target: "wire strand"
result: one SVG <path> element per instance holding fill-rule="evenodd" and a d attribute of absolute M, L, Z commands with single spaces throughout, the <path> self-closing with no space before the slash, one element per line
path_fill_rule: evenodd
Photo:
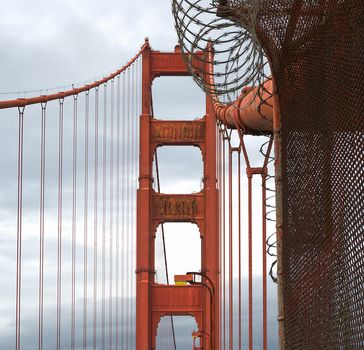
<path fill-rule="evenodd" d="M 112 298 L 113 294 L 113 233 L 113 203 L 114 181 L 113 177 L 114 167 L 114 147 L 113 143 L 114 131 L 114 80 L 111 80 L 110 114 L 110 131 L 109 135 L 110 141 L 109 150 L 110 148 L 109 169 L 110 167 L 109 174 L 109 234 L 109 321 L 108 325 L 109 335 L 109 349 L 112 349 L 113 341 L 113 302 Z"/>
<path fill-rule="evenodd" d="M 18 126 L 18 160 L 17 195 L 17 227 L 16 250 L 16 318 L 16 333 L 15 346 L 16 350 L 20 350 L 21 342 L 20 344 L 21 320 L 21 293 L 22 271 L 22 247 L 23 201 L 23 159 L 24 137 L 24 107 L 18 107 L 18 117 L 19 121 Z"/>
<path fill-rule="evenodd" d="M 58 141 L 58 204 L 57 227 L 57 294 L 57 308 L 56 315 L 57 319 L 56 326 L 56 349 L 59 350 L 61 349 L 61 324 L 62 302 L 62 233 L 63 225 L 62 226 L 63 213 L 63 154 L 64 112 L 64 100 L 60 98 L 59 103 L 59 123 L 58 130 L 59 128 Z"/>
<path fill-rule="evenodd" d="M 43 321 L 44 313 L 43 309 L 44 305 L 44 223 L 45 215 L 44 211 L 45 189 L 45 165 L 46 139 L 45 141 L 46 133 L 46 104 L 41 104 L 41 129 L 40 170 L 40 197 L 39 220 L 39 292 L 38 309 L 38 349 L 42 350 L 43 346 Z"/>
<path fill-rule="evenodd" d="M 72 299 L 71 314 L 71 350 L 75 350 L 76 332 L 76 244 L 77 222 L 77 157 L 78 127 L 78 95 L 74 95 L 73 98 L 74 102 L 73 107 L 73 165 L 72 170 L 73 174 L 72 187 L 72 272 L 71 276 L 72 280 L 71 286 L 72 292 L 71 301 Z"/>
<path fill-rule="evenodd" d="M 120 279 L 119 272 L 120 250 L 120 186 L 120 130 L 121 126 L 120 122 L 121 114 L 120 105 L 121 101 L 120 97 L 120 74 L 117 77 L 117 103 L 116 101 L 117 109 L 116 113 L 117 115 L 116 122 L 117 120 L 116 133 L 116 223 L 115 227 L 116 241 L 116 258 L 115 265 L 116 287 L 115 296 L 116 294 L 116 305 L 115 326 L 116 330 L 115 339 L 115 346 L 117 350 L 119 349 L 119 300 L 121 296 L 119 293 L 120 287 L 119 289 Z"/>
<path fill-rule="evenodd" d="M 88 314 L 87 310 L 88 304 L 88 196 L 89 174 L 88 158 L 89 156 L 89 94 L 88 90 L 85 94 L 85 109 L 84 132 L 84 197 L 84 245 L 84 249 L 83 253 L 84 257 L 83 265 L 84 267 L 83 286 L 84 290 L 83 301 L 83 349 L 86 350 L 87 348 L 87 340 Z"/>
<path fill-rule="evenodd" d="M 103 108 L 103 129 L 102 133 L 103 141 L 103 160 L 102 167 L 103 171 L 102 180 L 102 313 L 101 317 L 102 321 L 102 330 L 101 341 L 102 339 L 101 349 L 105 350 L 105 288 L 106 268 L 105 264 L 106 254 L 106 195 L 107 177 L 106 179 L 107 171 L 106 167 L 107 165 L 107 102 L 107 84 L 104 84 L 104 90 L 103 88 L 104 95 Z"/>
<path fill-rule="evenodd" d="M 95 105 L 94 142 L 94 214 L 94 236 L 93 257 L 94 261 L 93 272 L 93 350 L 97 350 L 97 301 L 98 293 L 97 295 L 98 279 L 98 180 L 99 156 L 98 152 L 99 148 L 98 146 L 99 140 L 99 88 L 95 88 Z"/>

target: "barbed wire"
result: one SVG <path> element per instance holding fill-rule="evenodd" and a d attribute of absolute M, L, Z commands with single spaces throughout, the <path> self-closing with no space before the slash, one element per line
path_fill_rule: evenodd
<path fill-rule="evenodd" d="M 193 2 L 188 0 L 172 0 L 172 10 L 179 43 L 185 61 L 196 83 L 216 100 L 224 102 L 233 103 L 238 99 L 242 90 L 248 87 L 261 87 L 270 74 L 269 68 L 266 57 L 255 32 L 256 19 L 260 1 L 252 0 L 198 0 Z M 243 105 L 239 104 L 239 108 L 243 108 L 250 104 L 257 95 L 262 93 L 261 89 L 257 89 L 255 94 Z M 213 55 L 200 55 L 210 43 L 213 49 Z M 213 70 L 204 68 L 213 65 Z"/>

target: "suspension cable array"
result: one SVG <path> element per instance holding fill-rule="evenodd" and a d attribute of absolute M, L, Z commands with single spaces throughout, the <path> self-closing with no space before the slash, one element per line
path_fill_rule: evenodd
<path fill-rule="evenodd" d="M 257 341 L 261 344 L 262 349 L 267 349 L 268 343 L 268 324 L 271 328 L 268 318 L 268 308 L 273 305 L 268 305 L 268 294 L 270 286 L 267 279 L 267 266 L 270 260 L 266 254 L 267 231 L 271 229 L 271 225 L 267 225 L 267 216 L 272 217 L 272 211 L 268 210 L 273 196 L 266 196 L 270 192 L 274 193 L 274 189 L 269 182 L 274 178 L 271 174 L 272 170 L 272 152 L 273 140 L 271 136 L 256 152 L 260 151 L 262 164 L 256 166 L 251 162 L 256 162 L 257 155 L 248 150 L 244 130 L 230 130 L 220 121 L 219 126 L 217 155 L 219 164 L 218 179 L 220 195 L 220 229 L 221 281 L 220 314 L 221 319 L 220 334 L 220 349 L 241 349 L 246 347 L 251 350 Z M 258 210 L 256 202 L 258 195 L 257 183 L 254 179 L 257 174 L 261 177 L 261 206 Z M 240 172 L 244 164 L 246 168 L 246 177 Z M 255 326 L 257 318 L 262 319 L 261 325 Z M 258 272 L 261 277 L 261 281 L 254 277 Z M 257 308 L 262 309 L 262 315 L 257 314 Z M 259 334 L 259 339 L 254 340 L 255 334 Z M 243 294 L 248 294 L 247 302 Z M 249 321 L 243 323 L 243 318 Z M 261 296 L 257 291 L 262 290 Z M 248 338 L 243 338 L 246 333 Z"/>
<path fill-rule="evenodd" d="M 16 245 L 16 264 L 14 332 L 14 343 L 9 338 L 9 346 L 19 350 L 26 344 L 39 349 L 51 348 L 90 349 L 132 349 L 135 345 L 134 321 L 135 317 L 135 218 L 138 157 L 139 118 L 141 103 L 141 55 L 147 46 L 146 42 L 137 54 L 124 66 L 108 76 L 91 84 L 49 95 L 5 101 L 0 101 L 1 117 L 11 122 L 17 109 L 18 127 L 17 174 Z M 31 333 L 23 323 L 35 319 L 36 331 Z M 8 319 L 12 318 L 11 303 L 3 312 Z M 38 236 L 38 251 L 31 250 L 32 242 Z M 14 240 L 10 229 L 7 239 Z M 33 268 L 34 260 L 38 260 L 37 269 Z M 39 171 L 34 170 L 39 163 Z M 39 220 L 35 219 L 37 211 Z"/>

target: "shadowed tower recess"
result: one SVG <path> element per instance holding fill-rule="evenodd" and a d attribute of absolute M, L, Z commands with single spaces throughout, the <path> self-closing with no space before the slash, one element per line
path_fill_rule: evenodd
<path fill-rule="evenodd" d="M 149 46 L 143 53 L 142 76 L 142 114 L 140 118 L 140 162 L 139 187 L 137 197 L 137 277 L 136 350 L 155 349 L 158 323 L 163 316 L 184 315 L 194 317 L 202 334 L 206 334 L 201 341 L 204 348 L 214 348 L 214 344 L 218 344 L 219 314 L 218 292 L 219 282 L 219 266 L 218 201 L 216 166 L 216 123 L 210 99 L 206 96 L 206 114 L 202 119 L 191 121 L 167 121 L 154 119 L 152 115 L 151 88 L 154 78 L 162 76 L 186 76 L 190 75 L 183 61 L 178 48 L 172 53 L 163 53 L 151 50 Z M 201 255 L 202 283 L 188 285 L 163 285 L 155 283 L 155 238 L 158 225 L 167 222 L 190 222 L 198 225 L 201 238 Z M 204 184 L 201 192 L 192 194 L 163 194 L 154 192 L 152 167 L 154 153 L 157 147 L 165 145 L 196 146 L 201 150 L 204 164 Z"/>

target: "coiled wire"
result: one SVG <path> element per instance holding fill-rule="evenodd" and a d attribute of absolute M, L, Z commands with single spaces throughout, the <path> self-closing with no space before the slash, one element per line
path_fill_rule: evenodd
<path fill-rule="evenodd" d="M 172 0 L 172 10 L 179 43 L 185 61 L 195 81 L 203 90 L 219 100 L 234 102 L 242 89 L 248 87 L 261 86 L 265 76 L 266 58 L 255 33 L 255 22 L 259 3 L 255 0 L 223 1 L 198 0 L 193 2 L 188 0 Z M 198 54 L 204 51 L 210 43 L 213 48 L 213 60 L 207 55 Z M 213 70 L 203 68 L 213 64 Z M 237 10 L 231 17 L 232 6 Z M 252 102 L 255 96 L 252 96 Z"/>

